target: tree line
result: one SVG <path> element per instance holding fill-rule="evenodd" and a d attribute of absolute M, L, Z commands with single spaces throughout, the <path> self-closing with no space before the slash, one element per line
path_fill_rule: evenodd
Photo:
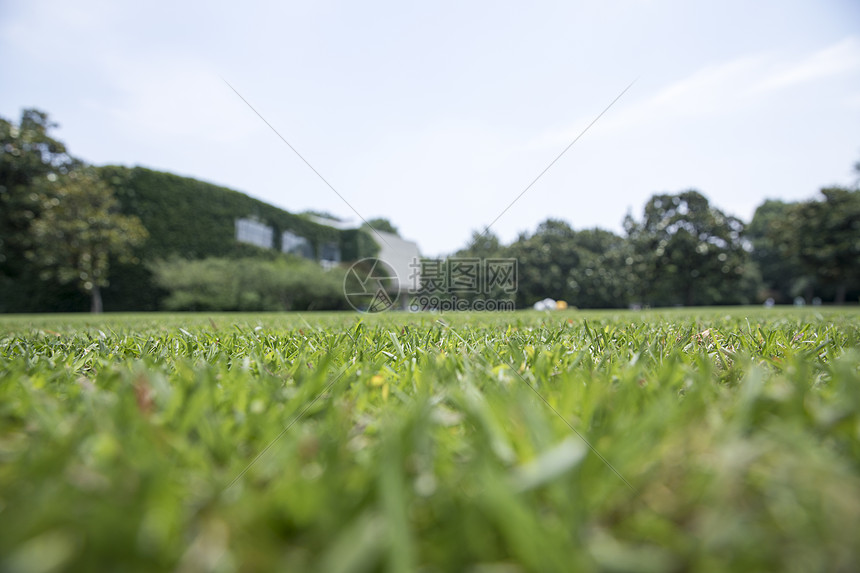
<path fill-rule="evenodd" d="M 811 303 L 815 298 L 839 304 L 857 300 L 860 295 L 860 192 L 858 188 L 830 187 L 822 189 L 819 196 L 799 203 L 768 200 L 758 207 L 749 224 L 722 211 L 695 189 L 673 194 L 655 194 L 648 200 L 639 219 L 628 213 L 623 222 L 624 235 L 597 228 L 577 231 L 561 219 L 549 219 L 539 225 L 533 234 L 525 233 L 506 246 L 492 233 L 474 233 L 468 245 L 456 253 L 455 257 L 514 258 L 518 261 L 517 307 L 525 307 L 548 296 L 581 308 L 604 308 L 642 306 L 753 304 L 770 299 L 775 303 L 789 303 L 800 297 Z M 854 167 L 860 175 L 860 162 Z"/>
<path fill-rule="evenodd" d="M 43 111 L 26 109 L 17 124 L 0 117 L 0 312 L 46 310 L 80 310 L 81 293 L 85 293 L 92 311 L 109 310 L 280 310 L 345 308 L 338 278 L 305 261 L 237 243 L 232 230 L 236 214 L 249 213 L 266 220 L 277 231 L 292 230 L 316 244 L 339 242 L 345 262 L 373 255 L 378 248 L 364 229 L 338 231 L 228 189 L 162 172 L 117 166 L 93 167 L 73 157 L 50 132 L 56 126 Z M 860 293 L 860 189 L 856 187 L 825 187 L 817 197 L 793 203 L 770 199 L 759 206 L 749 224 L 722 211 L 697 190 L 652 195 L 639 217 L 626 215 L 623 235 L 599 228 L 575 230 L 563 219 L 549 219 L 505 246 L 493 233 L 474 233 L 468 244 L 453 256 L 468 258 L 514 258 L 518 264 L 516 306 L 522 308 L 549 296 L 580 308 L 618 308 L 630 306 L 749 304 L 771 299 L 782 304 L 799 297 L 837 303 L 856 302 Z M 373 219 L 373 227 L 396 233 L 397 229 L 386 220 Z"/>

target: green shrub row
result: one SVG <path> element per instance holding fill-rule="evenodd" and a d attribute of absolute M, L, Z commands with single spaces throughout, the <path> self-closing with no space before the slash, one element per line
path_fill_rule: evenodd
<path fill-rule="evenodd" d="M 162 304 L 168 310 L 213 311 L 233 310 L 250 311 L 328 310 L 345 308 L 345 300 L 342 293 L 343 274 L 337 270 L 325 270 L 315 262 L 290 256 L 281 256 L 271 260 L 255 258 L 208 258 L 199 260 L 173 259 L 160 261 L 150 265 L 156 285 L 170 293 Z"/>

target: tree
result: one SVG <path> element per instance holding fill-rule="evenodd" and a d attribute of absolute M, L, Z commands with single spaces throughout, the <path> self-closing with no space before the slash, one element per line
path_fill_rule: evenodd
<path fill-rule="evenodd" d="M 606 230 L 596 228 L 578 231 L 574 238 L 574 244 L 579 256 L 578 265 L 570 275 L 568 285 L 570 289 L 568 302 L 580 308 L 614 308 L 627 306 L 631 300 L 635 282 L 635 277 L 632 272 L 633 252 L 629 242 L 624 238 Z"/>
<path fill-rule="evenodd" d="M 468 245 L 454 255 L 461 258 L 512 258 L 517 260 L 517 306 L 530 306 L 535 302 L 548 297 L 564 300 L 580 308 L 614 308 L 626 306 L 630 301 L 633 278 L 630 268 L 632 252 L 626 240 L 616 234 L 598 228 L 576 231 L 564 220 L 548 219 L 539 225 L 533 234 L 522 233 L 510 246 L 503 246 L 495 234 L 474 232 Z"/>
<path fill-rule="evenodd" d="M 517 305 L 528 306 L 539 300 L 549 297 L 556 299 L 569 300 L 571 292 L 571 273 L 578 267 L 580 255 L 574 243 L 575 231 L 567 222 L 559 219 L 548 219 L 539 225 L 532 236 L 523 234 L 509 247 L 510 256 L 518 260 L 518 276 Z"/>
<path fill-rule="evenodd" d="M 806 275 L 793 239 L 794 231 L 784 226 L 796 204 L 775 200 L 767 200 L 756 209 L 752 220 L 746 228 L 746 235 L 752 246 L 751 260 L 759 267 L 764 286 L 767 290 L 766 295 L 774 298 L 781 303 L 788 301 L 807 287 L 812 287 L 815 279 L 815 273 Z M 784 235 L 783 228 L 788 234 Z"/>
<path fill-rule="evenodd" d="M 132 257 L 131 249 L 145 240 L 148 234 L 138 218 L 117 213 L 118 205 L 111 187 L 101 179 L 93 168 L 81 168 L 69 173 L 41 181 L 42 192 L 38 194 L 41 214 L 31 223 L 33 248 L 29 253 L 30 258 L 40 267 L 45 278 L 54 276 L 62 283 L 73 282 L 91 298 L 91 312 L 98 313 L 102 311 L 101 288 L 108 285 L 110 257 L 114 256 L 120 261 L 129 261 Z"/>
<path fill-rule="evenodd" d="M 637 222 L 629 214 L 625 221 L 625 228 L 634 250 L 634 266 L 640 281 L 640 293 L 646 301 L 656 304 L 677 304 L 694 305 L 748 302 L 752 294 L 747 280 L 749 254 L 743 242 L 744 225 L 739 219 L 727 215 L 710 205 L 707 198 L 694 189 L 676 195 L 664 194 L 654 195 L 645 206 L 643 221 Z"/>
<path fill-rule="evenodd" d="M 491 232 L 485 232 L 473 231 L 470 240 L 466 247 L 456 252 L 453 257 L 464 258 L 494 258 L 504 256 L 503 252 L 505 248 L 501 243 L 497 235 Z"/>
<path fill-rule="evenodd" d="M 835 290 L 834 299 L 837 304 L 845 303 L 847 290 L 860 288 L 860 191 L 836 187 L 821 189 L 821 199 L 796 203 L 773 229 L 773 240 L 782 246 L 783 250 L 796 256 L 800 263 L 800 271 L 816 278 L 818 283 L 831 287 Z"/>
<path fill-rule="evenodd" d="M 611 308 L 624 307 L 629 303 L 633 277 L 629 267 L 632 251 L 624 238 L 602 229 L 590 229 L 575 231 L 565 221 L 550 219 L 540 225 L 532 236 L 522 235 L 510 248 L 511 255 L 517 258 L 520 271 L 519 298 L 522 304 L 528 305 L 547 297 L 561 299 L 579 308 Z"/>
<path fill-rule="evenodd" d="M 67 173 L 81 163 L 69 155 L 64 144 L 51 136 L 49 132 L 58 125 L 50 121 L 47 114 L 35 109 L 24 109 L 17 125 L 0 117 L 0 288 L 4 294 L 0 299 L 0 311 L 23 310 L 28 308 L 27 304 L 36 296 L 34 292 L 39 285 L 39 278 L 25 253 L 32 248 L 30 225 L 40 214 L 41 206 L 38 195 L 34 190 L 35 182 L 50 177 L 57 177 Z"/>

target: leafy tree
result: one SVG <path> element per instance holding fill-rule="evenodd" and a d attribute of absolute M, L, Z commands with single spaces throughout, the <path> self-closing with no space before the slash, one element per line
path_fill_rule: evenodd
<path fill-rule="evenodd" d="M 635 281 L 635 277 L 632 272 L 633 252 L 628 242 L 624 238 L 606 230 L 595 228 L 576 232 L 574 243 L 579 256 L 578 265 L 570 275 L 568 282 L 569 290 L 567 302 L 581 308 L 614 308 L 627 306 L 631 300 Z"/>
<path fill-rule="evenodd" d="M 111 254 L 123 262 L 131 259 L 131 248 L 143 242 L 148 234 L 138 218 L 119 214 L 112 188 L 100 178 L 93 168 L 82 168 L 44 182 L 42 192 L 38 194 L 41 214 L 31 223 L 33 247 L 29 255 L 43 271 L 44 278 L 54 276 L 62 283 L 73 282 L 91 298 L 91 312 L 102 312 L 101 288 L 107 286 Z"/>
<path fill-rule="evenodd" d="M 611 232 L 596 228 L 576 232 L 565 220 L 549 219 L 539 225 L 533 234 L 522 234 L 509 246 L 502 245 L 496 235 L 474 232 L 468 246 L 456 253 L 455 257 L 500 258 L 513 258 L 517 259 L 518 281 L 516 300 L 518 306 L 527 307 L 539 300 L 549 297 L 565 300 L 570 304 L 582 308 L 606 308 L 626 306 L 629 302 L 633 276 L 629 267 L 632 253 L 626 240 Z"/>
<path fill-rule="evenodd" d="M 52 136 L 49 132 L 58 125 L 50 121 L 47 114 L 35 109 L 24 109 L 17 125 L 6 119 L 0 117 L 0 288 L 4 294 L 0 299 L 0 311 L 29 309 L 28 303 L 38 296 L 40 279 L 25 255 L 32 247 L 30 225 L 41 213 L 41 203 L 34 189 L 35 182 L 48 178 L 54 178 L 67 173 L 80 163 L 69 155 L 64 144 Z"/>
<path fill-rule="evenodd" d="M 509 250 L 510 255 L 518 260 L 518 279 L 517 306 L 529 306 L 537 301 L 548 297 L 566 300 L 570 299 L 572 274 L 579 264 L 580 256 L 574 241 L 576 233 L 567 222 L 559 219 L 548 219 L 539 225 L 533 235 L 522 234 L 511 246 Z"/>
<path fill-rule="evenodd" d="M 429 284 L 435 284 L 438 292 L 431 293 L 441 300 L 454 298 L 466 300 L 502 300 L 515 302 L 514 297 L 508 290 L 507 285 L 494 283 L 490 276 L 493 259 L 511 258 L 509 248 L 505 247 L 494 233 L 473 231 L 470 239 L 466 246 L 456 252 L 442 264 L 441 270 L 437 265 L 439 261 L 435 259 L 423 260 L 422 278 L 426 281 L 429 276 L 436 277 L 429 279 Z M 440 274 L 449 273 L 456 275 L 462 267 L 453 259 L 479 259 L 481 267 L 477 272 L 479 287 L 476 292 L 446 292 L 444 286 L 440 286 Z"/>
<path fill-rule="evenodd" d="M 799 262 L 800 272 L 816 278 L 817 283 L 835 289 L 834 299 L 837 304 L 845 303 L 847 291 L 860 287 L 860 190 L 833 187 L 822 189 L 820 199 L 794 204 L 772 230 L 772 240 L 779 245 L 783 252 L 791 253 Z"/>
<path fill-rule="evenodd" d="M 461 258 L 492 258 L 504 256 L 505 247 L 501 243 L 497 235 L 491 232 L 485 232 L 473 231 L 472 235 L 466 247 L 456 252 L 453 256 Z"/>
<path fill-rule="evenodd" d="M 806 275 L 793 239 L 794 231 L 785 226 L 795 205 L 777 200 L 767 200 L 756 209 L 752 220 L 746 228 L 746 235 L 752 246 L 751 258 L 760 271 L 766 294 L 780 302 L 787 302 L 815 280 L 814 274 Z M 784 235 L 784 231 L 790 231 L 788 235 Z"/>
<path fill-rule="evenodd" d="M 654 195 L 645 206 L 643 219 L 640 223 L 629 216 L 625 219 L 625 228 L 634 250 L 634 266 L 639 279 L 640 294 L 646 301 L 660 305 L 677 304 L 694 305 L 748 302 L 753 295 L 747 278 L 749 255 L 743 241 L 744 224 L 738 219 L 727 215 L 710 205 L 706 197 L 693 189 L 676 195 L 664 194 Z"/>

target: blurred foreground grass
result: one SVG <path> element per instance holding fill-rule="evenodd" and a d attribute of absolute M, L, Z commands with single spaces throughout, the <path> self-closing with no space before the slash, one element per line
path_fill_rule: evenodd
<path fill-rule="evenodd" d="M 24 316 L 0 318 L 0 569 L 7 571 L 102 570 L 143 571 L 663 571 L 710 570 L 855 571 L 860 564 L 860 312 L 856 309 L 738 309 L 649 311 L 360 316 L 355 314 Z"/>

